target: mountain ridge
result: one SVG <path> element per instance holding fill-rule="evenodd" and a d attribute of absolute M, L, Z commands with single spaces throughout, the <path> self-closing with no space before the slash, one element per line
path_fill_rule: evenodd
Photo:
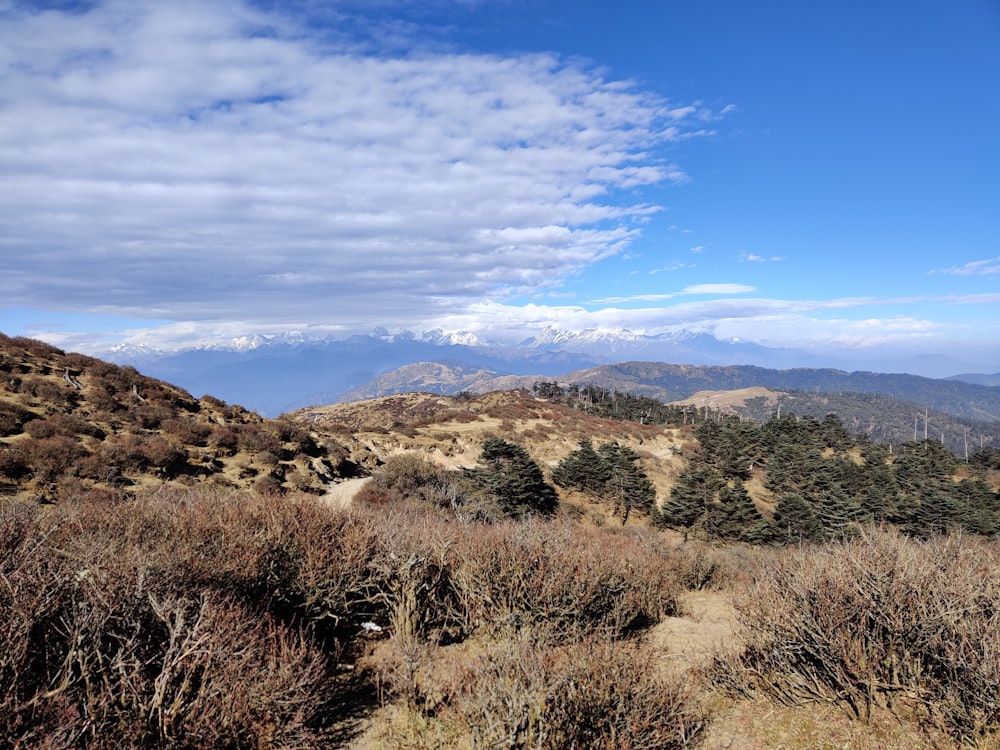
<path fill-rule="evenodd" d="M 747 365 L 770 368 L 851 368 L 842 360 L 801 350 L 770 348 L 749 342 L 719 340 L 709 334 L 687 330 L 650 335 L 615 329 L 596 329 L 574 332 L 548 326 L 514 343 L 490 341 L 475 333 L 434 329 L 418 333 L 380 329 L 343 338 L 310 338 L 297 333 L 246 336 L 198 348 L 159 349 L 147 342 L 96 354 L 116 363 L 137 366 L 155 377 L 167 379 L 194 393 L 212 393 L 271 417 L 321 399 L 332 402 L 403 366 L 428 361 L 458 363 L 465 367 L 491 369 L 504 376 L 528 375 L 550 377 L 591 367 L 636 360 L 722 366 Z M 934 357 L 914 362 L 936 377 L 971 370 L 965 363 Z M 879 360 L 866 362 L 865 369 L 890 371 L 888 353 Z"/>
<path fill-rule="evenodd" d="M 912 431 L 939 439 L 959 456 L 981 445 L 1000 443 L 1000 388 L 953 380 L 941 380 L 903 374 L 886 374 L 810 368 L 775 370 L 750 366 L 706 366 L 645 362 L 625 362 L 577 370 L 555 376 L 490 374 L 486 370 L 435 363 L 419 363 L 399 368 L 343 395 L 338 401 L 361 400 L 414 391 L 451 395 L 466 391 L 478 393 L 519 388 L 529 389 L 541 382 L 553 382 L 563 387 L 592 386 L 655 399 L 664 403 L 687 403 L 698 394 L 734 392 L 750 388 L 764 388 L 776 394 L 774 404 L 800 416 L 824 417 L 828 413 L 836 413 L 854 433 L 865 433 L 874 441 L 899 445 L 912 437 Z M 763 422 L 771 413 L 763 404 L 754 403 L 737 409 L 730 404 L 726 410 L 742 417 Z"/>

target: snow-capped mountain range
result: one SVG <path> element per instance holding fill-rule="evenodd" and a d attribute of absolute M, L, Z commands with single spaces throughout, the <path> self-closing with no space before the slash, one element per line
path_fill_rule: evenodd
<path fill-rule="evenodd" d="M 296 407 L 336 401 L 343 394 L 356 391 L 370 381 L 394 369 L 420 362 L 438 362 L 490 370 L 498 374 L 552 376 L 576 369 L 622 361 L 637 360 L 696 365 L 750 365 L 778 369 L 812 367 L 912 373 L 939 378 L 963 372 L 989 372 L 988 365 L 939 357 L 902 359 L 886 351 L 878 361 L 867 351 L 865 358 L 836 358 L 796 349 L 778 349 L 740 341 L 722 341 L 710 335 L 686 330 L 667 334 L 645 335 L 626 330 L 593 329 L 573 332 L 548 326 L 514 343 L 487 340 L 477 333 L 436 329 L 420 332 L 379 328 L 362 335 L 314 338 L 298 332 L 243 335 L 219 342 L 167 349 L 140 341 L 93 353 L 112 362 L 134 365 L 145 374 L 174 382 L 197 396 L 208 393 L 272 416 Z"/>

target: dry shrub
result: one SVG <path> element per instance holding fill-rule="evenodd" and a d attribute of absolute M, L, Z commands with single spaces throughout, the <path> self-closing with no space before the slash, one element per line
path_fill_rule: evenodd
<path fill-rule="evenodd" d="M 18 747 L 314 747 L 320 736 L 314 728 L 326 699 L 326 657 L 300 633 L 285 627 L 267 615 L 211 591 L 171 588 L 148 562 L 136 542 L 156 534 L 155 523 L 113 523 L 118 513 L 106 505 L 31 514 L 12 504 L 5 504 L 0 515 L 0 601 L 0 745 Z M 132 535 L 122 540 L 121 530 Z"/>
<path fill-rule="evenodd" d="M 201 447 L 205 447 L 213 431 L 212 425 L 189 418 L 167 418 L 162 421 L 162 429 L 186 445 Z"/>
<path fill-rule="evenodd" d="M 750 561 L 766 553 L 759 550 L 743 547 L 725 547 L 699 540 L 690 540 L 681 544 L 666 547 L 663 552 L 667 562 L 685 589 L 690 590 L 725 590 L 747 583 L 747 571 L 750 566 Z"/>
<path fill-rule="evenodd" d="M 481 527 L 406 507 L 333 509 L 308 498 L 163 487 L 126 502 L 107 497 L 63 502 L 43 511 L 7 503 L 0 512 L 0 746 L 308 747 L 318 745 L 317 728 L 343 717 L 344 708 L 326 701 L 330 663 L 354 660 L 366 647 L 359 635 L 369 622 L 378 624 L 394 665 L 388 689 L 411 704 L 433 693 L 420 705 L 472 726 L 487 704 L 508 689 L 503 682 L 523 657 L 545 686 L 548 704 L 539 713 L 545 746 L 642 747 L 636 736 L 651 746 L 678 746 L 667 732 L 668 718 L 683 710 L 676 688 L 656 682 L 635 644 L 594 639 L 623 635 L 676 610 L 680 587 L 663 551 L 643 539 L 567 523 L 504 523 Z M 425 676 L 422 688 L 414 676 L 439 645 L 460 642 L 476 630 L 515 638 L 454 683 L 455 671 Z M 690 715 L 670 731 L 694 732 L 698 716 Z M 539 627 L 549 634 L 533 646 Z"/>
<path fill-rule="evenodd" d="M 597 638 L 562 645 L 540 632 L 523 632 L 519 637 L 489 646 L 484 653 L 458 673 L 447 700 L 448 711 L 458 715 L 470 731 L 472 748 L 618 748 L 636 750 L 643 748 L 665 750 L 690 747 L 698 742 L 704 730 L 706 717 L 684 685 L 659 673 L 646 651 L 633 642 L 613 642 Z"/>
<path fill-rule="evenodd" d="M 239 424 L 234 427 L 237 438 L 238 448 L 251 453 L 266 451 L 278 455 L 282 452 L 281 442 L 277 436 L 271 433 L 265 425 L 252 424 Z"/>
<path fill-rule="evenodd" d="M 374 473 L 370 484 L 371 492 L 363 495 L 361 499 L 398 503 L 409 501 L 419 501 L 430 507 L 449 507 L 456 499 L 456 491 L 455 483 L 457 475 L 438 466 L 422 455 L 415 453 L 402 453 L 388 457 L 383 465 Z"/>
<path fill-rule="evenodd" d="M 17 434 L 26 429 L 25 424 L 35 416 L 27 410 L 11 404 L 0 403 L 0 437 L 4 437 Z"/>
<path fill-rule="evenodd" d="M 748 694 L 758 690 L 790 706 L 811 701 L 837 703 L 852 716 L 867 720 L 874 708 L 903 706 L 918 709 L 928 719 L 961 740 L 982 736 L 1000 728 L 1000 555 L 991 543 L 955 536 L 924 543 L 873 530 L 859 540 L 838 545 L 784 550 L 761 569 L 756 583 L 736 605 L 747 648 L 735 657 L 718 655 L 711 670 L 712 678 L 731 693 Z"/>
<path fill-rule="evenodd" d="M 371 616 L 369 609 L 357 604 L 360 611 L 351 616 L 355 603 L 368 597 L 373 586 L 370 565 L 376 547 L 377 531 L 369 517 L 347 511 L 338 512 L 317 504 L 313 498 L 266 496 L 253 493 L 232 493 L 213 497 L 206 493 L 162 490 L 158 496 L 145 497 L 136 504 L 142 504 L 132 516 L 132 528 L 121 528 L 122 535 L 139 535 L 161 574 L 176 588 L 208 588 L 223 592 L 243 602 L 267 608 L 284 617 L 301 617 L 310 622 L 355 628 L 360 619 Z"/>
<path fill-rule="evenodd" d="M 545 623 L 567 630 L 602 629 L 618 635 L 652 624 L 667 614 L 676 614 L 681 586 L 660 555 L 649 546 L 628 537 L 567 522 L 528 521 L 469 527 L 469 532 L 458 539 L 457 560 L 452 576 L 467 630 L 483 627 L 500 629 Z"/>
<path fill-rule="evenodd" d="M 59 435 L 43 439 L 28 438 L 16 444 L 15 449 L 22 457 L 21 462 L 29 467 L 35 479 L 40 483 L 54 482 L 60 475 L 72 472 L 74 464 L 88 454 L 87 450 L 71 437 Z"/>
<path fill-rule="evenodd" d="M 207 439 L 208 445 L 216 451 L 220 456 L 234 456 L 238 447 L 238 438 L 236 434 L 229 429 L 218 427 L 213 427 L 210 434 Z"/>
<path fill-rule="evenodd" d="M 82 418 L 72 414 L 62 413 L 55 413 L 44 418 L 31 421 L 25 425 L 24 431 L 36 439 L 42 439 L 58 435 L 70 436 L 85 435 L 101 439 L 105 438 L 105 433 L 100 429 Z"/>

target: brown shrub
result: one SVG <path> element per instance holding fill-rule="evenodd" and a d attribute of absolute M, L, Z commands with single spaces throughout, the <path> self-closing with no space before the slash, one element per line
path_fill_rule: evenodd
<path fill-rule="evenodd" d="M 20 391 L 29 395 L 41 401 L 57 404 L 69 404 L 76 401 L 76 391 L 67 385 L 63 384 L 52 379 L 38 376 L 31 376 L 24 379 L 21 384 Z"/>
<path fill-rule="evenodd" d="M 447 710 L 459 716 L 469 729 L 473 747 L 541 748 L 650 749 L 688 748 L 697 743 L 705 728 L 706 713 L 695 705 L 691 692 L 679 681 L 669 679 L 658 673 L 647 652 L 637 645 L 593 638 L 560 646 L 544 633 L 524 633 L 518 638 L 489 647 L 485 653 L 459 673 L 447 697 Z"/>
<path fill-rule="evenodd" d="M 0 589 L 0 631 L 5 635 L 0 654 L 0 740 L 5 746 L 230 747 L 314 747 L 319 737 L 312 727 L 325 701 L 326 659 L 303 635 L 214 592 L 170 589 L 140 552 L 135 533 L 153 529 L 123 506 L 87 505 L 39 516 L 10 505 L 0 506 L 0 572 L 6 585 Z"/>
<path fill-rule="evenodd" d="M 375 497 L 376 492 L 383 502 L 389 501 L 399 503 L 409 500 L 421 502 L 431 507 L 446 507 L 450 505 L 455 493 L 453 485 L 455 477 L 454 473 L 446 471 L 418 453 L 403 453 L 388 457 L 383 465 L 373 473 L 370 485 L 371 491 L 367 497 Z"/>
<path fill-rule="evenodd" d="M 186 445 L 205 447 L 208 443 L 208 439 L 213 433 L 212 426 L 191 418 L 170 418 L 163 420 L 161 426 L 164 432 L 171 435 Z"/>
<path fill-rule="evenodd" d="M 143 430 L 155 430 L 161 428 L 165 423 L 173 418 L 174 411 L 168 407 L 160 404 L 150 403 L 129 404 L 127 411 L 123 417 Z"/>
<path fill-rule="evenodd" d="M 282 449 L 281 441 L 264 426 L 256 424 L 239 424 L 235 429 L 239 449 L 252 453 L 267 451 L 276 455 L 280 454 Z"/>
<path fill-rule="evenodd" d="M 106 436 L 102 430 L 84 419 L 73 414 L 55 413 L 44 418 L 32 420 L 25 425 L 25 432 L 35 438 L 39 439 L 61 435 L 70 437 L 78 435 L 86 435 L 101 439 Z"/>
<path fill-rule="evenodd" d="M 22 449 L 18 446 L 11 446 L 0 443 L 0 475 L 10 479 L 20 479 L 30 474 L 31 468 Z"/>
<path fill-rule="evenodd" d="M 16 404 L 3 402 L 5 403 L 0 403 L 0 436 L 14 435 L 20 433 L 25 426 L 32 420 L 36 419 L 37 415 L 30 411 Z"/>
<path fill-rule="evenodd" d="M 317 746 L 319 730 L 345 712 L 337 701 L 323 704 L 330 663 L 349 660 L 365 647 L 356 638 L 368 621 L 380 625 L 402 664 L 391 690 L 415 698 L 413 672 L 436 643 L 454 642 L 473 632 L 513 634 L 516 639 L 458 673 L 435 675 L 433 709 L 485 737 L 502 724 L 487 716 L 506 694 L 519 705 L 537 682 L 546 700 L 525 741 L 543 746 L 672 747 L 679 737 L 696 738 L 701 718 L 679 686 L 658 681 L 635 641 L 608 643 L 592 634 L 620 635 L 675 610 L 679 587 L 662 551 L 642 538 L 560 523 L 470 525 L 408 507 L 333 509 L 303 497 L 183 490 L 165 486 L 125 502 L 114 495 L 61 503 L 41 513 L 0 504 L 0 628 L 8 645 L 0 645 L 0 745 L 39 746 L 51 736 L 66 746 L 99 746 L 111 736 L 121 746 L 212 747 Z"/>
<path fill-rule="evenodd" d="M 656 622 L 664 615 L 676 614 L 682 587 L 657 550 L 625 536 L 570 523 L 532 521 L 471 527 L 456 542 L 456 562 L 452 576 L 467 628 L 507 629 L 543 623 L 563 629 L 568 637 L 579 630 L 601 629 L 617 636 Z"/>
<path fill-rule="evenodd" d="M 30 467 L 35 479 L 41 483 L 49 483 L 55 481 L 61 474 L 74 472 L 76 463 L 89 452 L 73 438 L 58 435 L 53 437 L 42 439 L 29 438 L 20 442 L 15 448 L 21 453 L 21 461 Z"/>
<path fill-rule="evenodd" d="M 238 436 L 232 431 L 226 428 L 214 427 L 207 439 L 208 445 L 217 451 L 220 455 L 231 456 L 235 454 L 238 446 Z"/>
<path fill-rule="evenodd" d="M 99 412 L 114 413 L 122 411 L 126 408 L 114 397 L 114 391 L 100 383 L 95 383 L 84 391 L 85 399 Z"/>
<path fill-rule="evenodd" d="M 713 678 L 731 692 L 744 694 L 759 690 L 788 705 L 819 701 L 839 704 L 852 716 L 867 720 L 874 707 L 915 704 L 931 720 L 961 740 L 979 737 L 1000 729 L 1000 555 L 991 544 L 955 536 L 925 543 L 874 531 L 857 541 L 818 548 L 786 549 L 762 565 L 756 583 L 736 605 L 744 631 L 745 651 L 734 657 L 718 656 L 712 671 Z"/>
<path fill-rule="evenodd" d="M 266 474 L 259 477 L 254 483 L 254 490 L 258 493 L 269 496 L 282 494 L 284 490 L 281 480 L 276 477 L 272 474 Z"/>

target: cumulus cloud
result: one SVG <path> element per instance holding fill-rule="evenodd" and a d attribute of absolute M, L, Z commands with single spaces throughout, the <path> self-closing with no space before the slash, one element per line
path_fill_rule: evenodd
<path fill-rule="evenodd" d="M 669 142 L 696 132 L 710 114 L 702 106 L 669 103 L 620 81 L 605 80 L 597 71 L 543 53 L 514 57 L 449 53 L 370 54 L 355 46 L 315 36 L 307 25 L 239 0 L 194 1 L 106 0 L 73 12 L 7 10 L 0 34 L 0 251 L 7 261 L 0 277 L 0 296 L 7 305 L 111 313 L 176 320 L 354 327 L 440 317 L 473 301 L 557 286 L 567 275 L 629 246 L 642 220 L 660 209 L 634 199 L 633 188 L 688 179 L 663 150 Z"/>

